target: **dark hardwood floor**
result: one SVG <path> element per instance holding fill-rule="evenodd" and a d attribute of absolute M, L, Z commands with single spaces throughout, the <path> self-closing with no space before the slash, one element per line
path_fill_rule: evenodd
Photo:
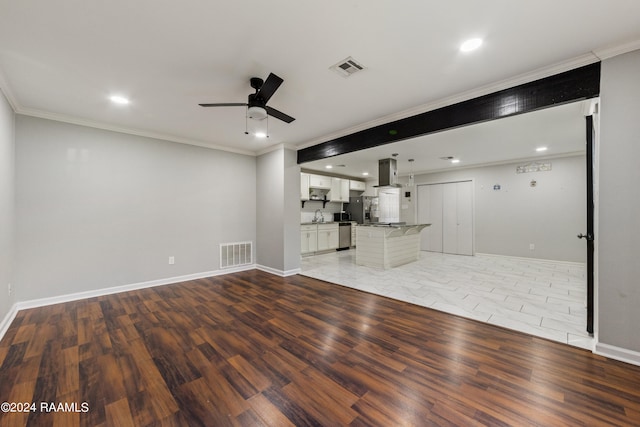
<path fill-rule="evenodd" d="M 300 276 L 282 278 L 256 270 L 21 311 L 0 343 L 0 402 L 35 402 L 36 411 L 0 413 L 1 426 L 200 426 L 294 426 L 499 425 L 523 426 L 640 425 L 640 367 L 607 359 L 576 348 L 470 320 Z"/>

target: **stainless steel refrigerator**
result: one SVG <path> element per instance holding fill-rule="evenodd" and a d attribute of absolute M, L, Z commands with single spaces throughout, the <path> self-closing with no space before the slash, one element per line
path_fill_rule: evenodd
<path fill-rule="evenodd" d="M 358 197 L 350 197 L 348 206 L 345 211 L 350 212 L 351 220 L 361 224 L 374 222 L 378 222 L 379 218 L 378 197 L 366 196 L 362 196 Z"/>

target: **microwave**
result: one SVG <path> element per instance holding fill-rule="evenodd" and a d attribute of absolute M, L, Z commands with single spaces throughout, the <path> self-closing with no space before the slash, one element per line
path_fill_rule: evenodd
<path fill-rule="evenodd" d="M 334 221 L 350 221 L 350 214 L 348 213 L 334 213 Z"/>

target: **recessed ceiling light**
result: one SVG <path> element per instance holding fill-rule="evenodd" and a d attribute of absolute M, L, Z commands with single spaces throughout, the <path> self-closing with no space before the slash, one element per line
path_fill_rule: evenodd
<path fill-rule="evenodd" d="M 255 135 L 258 138 L 266 138 L 266 133 L 262 132 L 256 132 Z"/>
<path fill-rule="evenodd" d="M 367 176 L 370 174 L 367 172 L 363 172 L 362 174 L 363 176 Z"/>
<path fill-rule="evenodd" d="M 482 39 L 478 38 L 474 38 L 466 41 L 460 46 L 460 51 L 465 52 L 469 52 L 474 50 L 478 48 L 482 45 L 483 41 Z"/>
<path fill-rule="evenodd" d="M 547 150 L 549 148 L 545 147 L 540 147 L 536 148 L 537 153 L 538 152 L 542 152 Z"/>
<path fill-rule="evenodd" d="M 327 169 L 331 169 L 334 167 L 331 165 L 326 165 L 325 168 Z"/>
<path fill-rule="evenodd" d="M 460 162 L 460 160 L 458 159 L 453 159 L 452 158 L 451 163 L 455 164 Z"/>
<path fill-rule="evenodd" d="M 125 105 L 130 103 L 129 99 L 126 98 L 121 96 L 113 95 L 115 96 L 111 96 L 110 99 L 113 103 Z"/>

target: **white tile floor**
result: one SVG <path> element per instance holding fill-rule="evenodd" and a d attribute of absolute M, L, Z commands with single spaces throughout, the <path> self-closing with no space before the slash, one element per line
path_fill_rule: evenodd
<path fill-rule="evenodd" d="M 302 258 L 301 267 L 303 275 L 462 316 L 591 350 L 593 349 L 593 339 L 586 331 L 586 289 L 585 266 L 581 264 L 546 261 L 488 255 L 465 256 L 423 252 L 418 261 L 388 270 L 354 265 L 355 249 Z"/>

